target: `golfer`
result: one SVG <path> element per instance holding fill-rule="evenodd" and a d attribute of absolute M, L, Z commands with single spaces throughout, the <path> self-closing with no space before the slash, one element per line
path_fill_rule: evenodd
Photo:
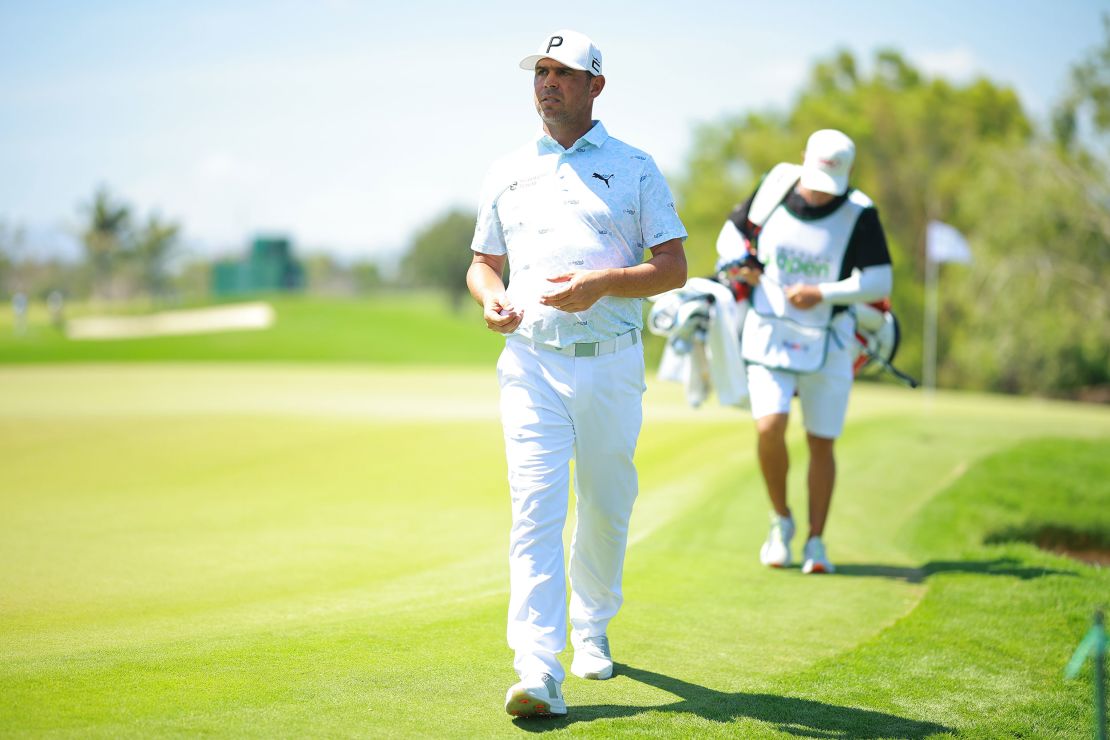
<path fill-rule="evenodd" d="M 507 635 L 519 681 L 507 691 L 505 710 L 515 716 L 564 715 L 567 711 L 561 688 L 565 673 L 557 657 L 566 645 L 567 623 L 563 531 L 568 511 L 569 466 L 575 460 L 576 525 L 569 559 L 572 672 L 586 679 L 607 679 L 614 669 L 606 629 L 622 604 L 621 582 L 629 521 L 638 486 L 633 457 L 641 425 L 644 372 L 641 299 L 685 284 L 684 231 L 667 184 L 649 155 L 614 138 L 592 116 L 593 103 L 605 87 L 601 52 L 589 38 L 576 31 L 560 30 L 544 38 L 536 53 L 525 57 L 519 67 L 533 72 L 533 99 L 543 126 L 537 137 L 494 164 L 483 184 L 467 282 L 489 329 L 507 336 L 497 365 L 512 511 L 509 554 L 510 592 Z M 508 291 L 501 279 L 507 262 L 510 272 Z"/>
<path fill-rule="evenodd" d="M 892 283 L 891 260 L 876 208 L 865 194 L 849 187 L 849 175 L 854 163 L 855 145 L 845 133 L 827 128 L 809 136 L 802 165 L 780 165 L 765 177 L 758 190 L 727 218 L 716 245 L 723 263 L 754 252 L 759 262 L 740 271 L 744 279 L 754 286 L 742 333 L 742 353 L 746 362 L 752 413 L 757 426 L 759 462 L 772 508 L 770 533 L 759 554 L 763 565 L 783 568 L 792 564 L 791 542 L 796 526 L 787 499 L 786 483 L 789 464 L 785 435 L 793 396 L 799 396 L 808 445 L 808 534 L 803 550 L 803 573 L 833 572 L 823 540 L 836 474 L 834 444 L 842 431 L 853 379 L 855 315 L 847 309 L 852 303 L 874 301 L 890 294 Z M 748 217 L 763 188 L 772 188 L 787 172 L 786 187 L 767 217 L 757 216 L 758 227 Z"/>

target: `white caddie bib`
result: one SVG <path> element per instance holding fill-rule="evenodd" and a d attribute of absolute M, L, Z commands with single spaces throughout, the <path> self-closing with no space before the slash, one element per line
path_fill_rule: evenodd
<path fill-rule="evenodd" d="M 823 302 L 810 309 L 795 308 L 786 298 L 785 288 L 798 284 L 817 284 L 839 280 L 848 245 L 858 217 L 871 202 L 864 194 L 853 191 L 845 202 L 832 213 L 819 219 L 805 220 L 797 218 L 783 204 L 776 207 L 768 218 L 758 238 L 758 258 L 765 264 L 763 277 L 751 296 L 751 309 L 746 317 L 742 334 L 742 353 L 745 360 L 772 368 L 804 373 L 819 371 L 824 364 L 829 341 L 838 341 L 828 330 L 834 306 Z"/>

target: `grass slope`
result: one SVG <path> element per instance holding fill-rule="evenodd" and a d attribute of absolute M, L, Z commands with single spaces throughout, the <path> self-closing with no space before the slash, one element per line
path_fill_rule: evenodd
<path fill-rule="evenodd" d="M 0 363 L 143 362 L 261 362 L 362 363 L 430 366 L 491 365 L 503 341 L 485 328 L 479 307 L 467 300 L 454 313 L 443 296 L 433 293 L 380 293 L 360 298 L 342 298 L 299 295 L 262 296 L 250 300 L 267 300 L 276 312 L 275 326 L 263 331 L 242 331 L 123 340 L 72 341 L 50 323 L 45 307 L 33 303 L 26 330 L 21 335 L 14 330 L 11 311 L 0 311 Z M 650 366 L 658 363 L 664 340 L 649 333 L 643 337 Z M 85 304 L 70 309 L 70 316 L 101 314 L 105 312 Z M 112 312 L 143 313 L 137 307 L 114 307 Z"/>
<path fill-rule="evenodd" d="M 652 385 L 639 455 L 642 491 L 633 522 L 623 611 L 610 630 L 620 667 L 611 682 L 567 681 L 568 719 L 549 722 L 511 721 L 500 708 L 503 691 L 514 679 L 504 637 L 508 512 L 493 370 L 238 364 L 0 366 L 0 441 L 5 476 L 0 508 L 0 734 L 126 737 L 211 734 L 233 736 L 502 737 L 540 731 L 588 737 L 1077 737 L 1089 727 L 1089 680 L 1064 682 L 1061 669 L 1098 603 L 1110 594 L 1109 573 L 1015 543 L 983 544 L 993 533 L 1034 520 L 1106 524 L 1110 415 L 1102 408 L 941 393 L 927 406 L 920 395 L 888 387 L 859 387 L 840 451 L 841 470 L 828 541 L 841 573 L 826 578 L 762 569 L 755 555 L 765 532 L 766 510 L 749 421 L 738 411 L 684 408 L 680 388 Z M 804 471 L 797 465 L 791 476 L 794 506 L 802 508 Z M 804 443 L 795 427 L 790 441 L 798 461 Z"/>
<path fill-rule="evenodd" d="M 269 330 L 103 341 L 71 341 L 50 324 L 43 307 L 36 306 L 24 335 L 13 332 L 11 312 L 0 312 L 0 362 L 36 363 L 40 362 L 209 361 L 366 362 L 390 364 L 462 364 L 487 362 L 501 341 L 485 328 L 477 306 L 466 302 L 458 313 L 448 312 L 444 298 L 433 293 L 395 294 L 388 293 L 355 300 L 306 296 L 264 296 L 275 308 L 276 324 Z M 77 306 L 70 313 L 74 315 L 97 313 L 91 307 Z"/>

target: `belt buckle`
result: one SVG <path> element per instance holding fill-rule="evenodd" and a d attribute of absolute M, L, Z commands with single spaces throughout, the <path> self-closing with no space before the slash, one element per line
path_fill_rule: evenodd
<path fill-rule="evenodd" d="M 598 352 L 598 347 L 599 343 L 594 342 L 592 343 L 578 343 L 574 345 L 574 357 L 596 357 Z"/>

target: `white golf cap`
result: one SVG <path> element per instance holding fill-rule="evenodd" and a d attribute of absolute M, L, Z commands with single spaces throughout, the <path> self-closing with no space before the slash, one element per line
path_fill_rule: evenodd
<path fill-rule="evenodd" d="M 849 137 L 840 131 L 832 129 L 824 129 L 815 132 L 808 138 L 800 180 L 802 186 L 811 190 L 837 195 L 842 195 L 847 191 L 849 175 L 854 161 L 855 145 Z"/>
<path fill-rule="evenodd" d="M 548 35 L 540 46 L 539 51 L 522 59 L 519 66 L 523 69 L 533 70 L 540 59 L 549 58 L 573 69 L 590 72 L 595 75 L 602 75 L 602 56 L 600 51 L 590 38 L 576 31 L 564 29 Z"/>

